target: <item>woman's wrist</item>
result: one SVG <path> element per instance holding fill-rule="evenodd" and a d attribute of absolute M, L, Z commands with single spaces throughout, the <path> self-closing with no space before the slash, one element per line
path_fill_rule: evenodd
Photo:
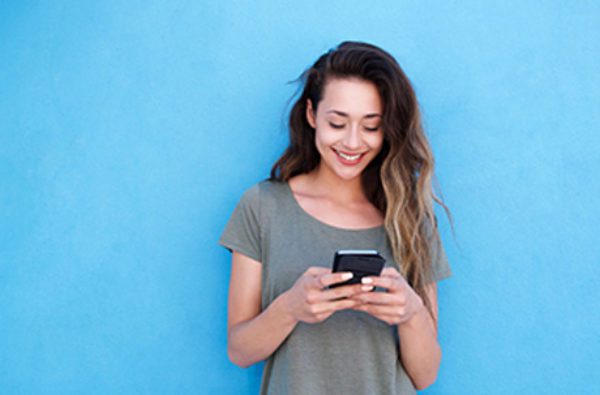
<path fill-rule="evenodd" d="M 298 321 L 292 312 L 291 307 L 289 300 L 289 291 L 285 291 L 276 298 L 273 303 L 277 303 L 279 305 L 280 311 L 283 314 L 285 322 L 294 325 L 298 323 Z"/>
<path fill-rule="evenodd" d="M 412 302 L 413 309 L 411 317 L 406 321 L 400 324 L 399 323 L 399 327 L 405 327 L 409 328 L 413 327 L 417 327 L 419 326 L 424 314 L 427 314 L 427 310 L 425 306 L 421 297 L 415 292 L 413 298 L 413 304 Z"/>

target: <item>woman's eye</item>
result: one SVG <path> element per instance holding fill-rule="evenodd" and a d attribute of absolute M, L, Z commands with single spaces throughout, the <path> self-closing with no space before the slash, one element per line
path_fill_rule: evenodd
<path fill-rule="evenodd" d="M 329 123 L 331 127 L 337 129 L 341 129 L 345 127 L 345 125 L 341 125 L 332 123 L 331 122 Z M 379 130 L 379 126 L 374 128 L 369 128 L 365 127 L 365 131 L 366 130 L 370 132 L 374 132 L 378 130 Z"/>

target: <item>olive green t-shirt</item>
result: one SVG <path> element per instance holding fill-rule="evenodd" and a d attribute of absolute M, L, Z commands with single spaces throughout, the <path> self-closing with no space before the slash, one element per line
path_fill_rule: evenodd
<path fill-rule="evenodd" d="M 352 310 L 341 310 L 319 323 L 311 324 L 300 322 L 265 363 L 261 385 L 260 394 L 291 395 L 339 394 L 417 394 L 400 361 L 397 326 L 388 324 L 364 312 Z M 335 251 L 341 249 L 376 249 L 386 260 L 385 267 L 393 267 L 391 250 L 383 226 L 354 230 L 340 228 L 324 223 L 304 211 L 293 195 L 288 183 L 265 180 L 246 190 L 235 209 L 219 240 L 220 244 L 230 250 L 234 250 L 262 263 L 262 310 L 266 309 L 275 298 L 292 287 L 298 278 L 311 266 L 331 268 Z M 452 275 L 443 247 L 438 242 L 433 251 L 434 280 L 438 281 Z M 377 287 L 375 291 L 386 291 Z"/>

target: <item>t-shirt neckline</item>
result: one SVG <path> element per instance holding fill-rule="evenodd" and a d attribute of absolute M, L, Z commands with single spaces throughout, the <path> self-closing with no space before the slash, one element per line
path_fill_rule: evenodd
<path fill-rule="evenodd" d="M 383 229 L 385 225 L 380 225 L 375 227 L 351 229 L 352 228 L 343 228 L 326 223 L 318 219 L 307 212 L 303 209 L 295 197 L 291 188 L 288 181 L 285 181 L 284 183 L 287 194 L 292 204 L 295 208 L 303 217 L 308 218 L 312 222 L 322 227 L 328 228 L 336 231 L 353 233 L 370 232 L 379 231 Z"/>

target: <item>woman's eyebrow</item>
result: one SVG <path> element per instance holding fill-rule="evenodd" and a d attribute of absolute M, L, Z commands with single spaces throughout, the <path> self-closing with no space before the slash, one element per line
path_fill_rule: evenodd
<path fill-rule="evenodd" d="M 348 117 L 349 115 L 346 113 L 341 111 L 335 110 L 330 110 L 326 112 L 329 113 L 334 113 L 339 115 L 342 116 Z M 368 118 L 381 117 L 381 115 L 377 113 L 371 113 L 366 115 L 365 114 L 364 118 Z"/>

